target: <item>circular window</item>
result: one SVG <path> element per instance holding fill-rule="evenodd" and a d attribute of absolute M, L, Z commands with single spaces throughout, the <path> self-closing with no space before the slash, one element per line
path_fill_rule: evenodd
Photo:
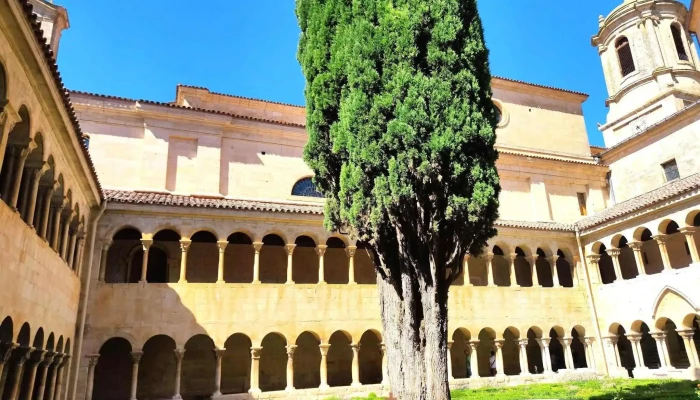
<path fill-rule="evenodd" d="M 503 127 L 504 126 L 508 123 L 509 119 L 509 115 L 503 104 L 500 100 L 494 99 L 493 98 L 493 102 L 496 108 L 497 117 L 498 125 L 497 123 L 497 128 Z"/>

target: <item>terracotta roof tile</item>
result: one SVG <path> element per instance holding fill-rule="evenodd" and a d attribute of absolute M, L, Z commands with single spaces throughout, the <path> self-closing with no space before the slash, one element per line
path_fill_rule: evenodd
<path fill-rule="evenodd" d="M 656 203 L 691 191 L 700 188 L 700 172 L 688 177 L 670 182 L 659 188 L 615 205 L 602 211 L 599 213 L 583 219 L 576 223 L 576 226 L 582 229 L 586 229 L 603 223 L 647 207 Z"/>
<path fill-rule="evenodd" d="M 576 91 L 549 86 L 545 85 L 537 84 L 520 80 L 512 79 L 499 76 L 493 76 L 493 78 L 499 79 L 510 82 L 528 85 L 541 88 L 555 90 L 582 96 L 589 97 L 588 94 Z"/>
<path fill-rule="evenodd" d="M 248 97 L 236 95 L 227 94 L 218 92 L 211 91 L 211 90 L 205 87 L 190 85 L 182 84 L 178 84 L 177 87 L 182 87 L 203 90 L 205 90 L 212 94 L 228 97 L 247 100 L 257 101 L 265 103 L 280 105 L 298 108 L 305 108 L 305 106 L 288 103 L 273 101 L 262 99 Z"/>

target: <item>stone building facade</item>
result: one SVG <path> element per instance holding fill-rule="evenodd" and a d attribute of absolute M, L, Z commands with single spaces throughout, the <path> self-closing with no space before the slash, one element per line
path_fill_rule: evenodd
<path fill-rule="evenodd" d="M 302 157 L 306 136 L 304 107 L 210 92 L 207 88 L 179 85 L 170 104 L 65 90 L 54 61 L 62 30 L 68 27 L 67 10 L 42 0 L 0 0 L 0 319 L 0 397 L 13 400 L 215 398 L 318 398 L 389 392 L 375 271 L 363 243 L 323 228 L 323 206 Z M 502 78 L 493 78 L 494 101 L 502 114 L 497 131 L 498 167 L 502 188 L 498 232 L 480 257 L 464 257 L 465 273 L 450 290 L 448 355 L 452 387 L 475 387 L 610 376 L 699 378 L 700 247 L 700 140 L 700 61 L 690 35 L 700 20 L 700 10 L 672 0 L 626 0 L 601 21 L 591 43 L 599 49 L 609 96 L 604 148 L 589 146 L 582 109 L 586 94 Z M 491 377 L 488 358 L 492 351 L 497 355 L 497 374 Z"/>

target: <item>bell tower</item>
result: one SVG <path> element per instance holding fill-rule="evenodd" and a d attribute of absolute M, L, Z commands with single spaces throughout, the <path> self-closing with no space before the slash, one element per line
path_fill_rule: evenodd
<path fill-rule="evenodd" d="M 683 4 L 675 0 L 626 0 L 606 17 L 599 16 L 599 31 L 592 39 L 592 45 L 597 48 L 601 59 L 609 98 L 605 101 L 609 109 L 606 123 L 600 127 L 604 137 L 606 147 L 610 147 L 638 133 L 700 99 L 700 63 L 696 49 L 688 31 L 689 12 Z"/>
<path fill-rule="evenodd" d="M 37 15 L 37 20 L 41 25 L 45 37 L 54 55 L 56 59 L 60 40 L 63 30 L 68 29 L 69 25 L 68 15 L 66 9 L 53 3 L 53 0 L 27 0 L 33 5 L 33 13 Z"/>

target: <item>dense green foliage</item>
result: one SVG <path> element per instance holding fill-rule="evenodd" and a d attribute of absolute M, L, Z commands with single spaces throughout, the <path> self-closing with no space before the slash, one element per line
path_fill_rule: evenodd
<path fill-rule="evenodd" d="M 483 31 L 474 0 L 297 0 L 297 15 L 302 32 L 298 57 L 307 80 L 306 90 L 308 143 L 305 150 L 305 160 L 315 173 L 314 183 L 326 197 L 326 227 L 331 230 L 347 230 L 353 235 L 371 242 L 383 265 L 395 263 L 401 251 L 414 251 L 408 257 L 421 265 L 429 257 L 441 268 L 451 268 L 453 278 L 461 269 L 461 258 L 468 251 L 477 255 L 496 232 L 492 225 L 497 216 L 500 187 L 495 164 L 497 156 L 494 146 L 498 112 L 491 99 L 488 53 L 483 40 Z"/>

